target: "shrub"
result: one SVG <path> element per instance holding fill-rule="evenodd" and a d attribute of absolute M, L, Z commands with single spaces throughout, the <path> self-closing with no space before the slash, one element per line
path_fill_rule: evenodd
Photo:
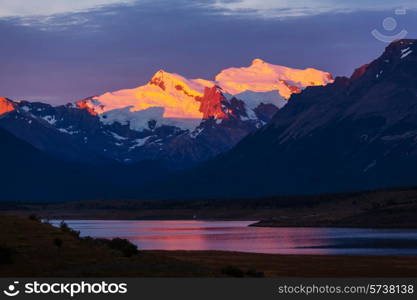
<path fill-rule="evenodd" d="M 129 240 L 125 239 L 118 238 L 114 238 L 114 239 L 108 241 L 108 246 L 112 249 L 117 250 L 123 253 L 124 256 L 129 257 L 136 255 L 139 253 L 137 246 L 130 242 Z"/>
<path fill-rule="evenodd" d="M 60 224 L 60 229 L 64 232 L 69 233 L 75 237 L 78 238 L 80 237 L 80 232 L 73 229 L 68 226 L 65 222 L 66 221 L 62 221 Z"/>
<path fill-rule="evenodd" d="M 97 239 L 95 239 L 89 236 L 85 236 L 87 237 L 83 237 L 81 240 L 84 242 L 88 243 L 92 243 L 96 242 Z"/>
<path fill-rule="evenodd" d="M 54 245 L 58 248 L 61 248 L 63 244 L 63 240 L 59 238 L 55 238 L 53 241 Z"/>
<path fill-rule="evenodd" d="M 64 222 L 66 221 L 61 221 L 60 226 L 59 226 L 62 231 L 67 232 L 71 230 L 71 228 L 67 225 L 68 224 Z"/>
<path fill-rule="evenodd" d="M 259 272 L 253 269 L 251 269 L 247 271 L 246 274 L 249 277 L 253 277 L 260 278 L 264 277 L 264 273 L 263 272 Z"/>
<path fill-rule="evenodd" d="M 392 206 L 397 205 L 397 201 L 394 200 L 394 199 L 390 199 L 387 201 L 387 205 L 390 206 Z"/>
<path fill-rule="evenodd" d="M 104 246 L 122 253 L 124 256 L 129 257 L 139 254 L 139 251 L 137 246 L 126 239 L 116 238 L 109 240 L 110 239 L 100 238 L 93 238 L 89 236 L 86 236 L 81 239 L 82 242 L 102 246 Z"/>
<path fill-rule="evenodd" d="M 381 205 L 379 203 L 373 202 L 372 205 L 372 209 L 377 210 L 381 208 Z"/>
<path fill-rule="evenodd" d="M 30 220 L 39 222 L 40 220 L 40 218 L 35 214 L 30 214 L 28 217 Z"/>
<path fill-rule="evenodd" d="M 222 274 L 233 277 L 244 277 L 245 274 L 244 271 L 243 271 L 237 267 L 233 266 L 226 266 L 228 267 L 224 267 L 221 271 Z"/>
<path fill-rule="evenodd" d="M 0 247 L 0 265 L 6 264 L 10 264 L 14 263 L 13 258 L 16 253 L 16 252 L 14 249 L 6 247 Z"/>

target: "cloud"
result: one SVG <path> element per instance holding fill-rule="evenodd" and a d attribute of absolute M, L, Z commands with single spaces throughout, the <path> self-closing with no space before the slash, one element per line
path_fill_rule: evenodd
<path fill-rule="evenodd" d="M 58 14 L 62 14 L 78 12 L 82 12 L 111 5 L 123 5 L 135 3 L 138 0 L 0 0 L 0 18 L 11 17 L 20 17 L 49 16 Z"/>
<path fill-rule="evenodd" d="M 0 0 L 0 20 L 11 20 L 15 25 L 36 27 L 40 31 L 63 31 L 75 26 L 83 25 L 83 29 L 87 29 L 94 32 L 99 26 L 90 22 L 91 17 L 96 13 L 109 16 L 116 12 L 111 11 L 119 8 L 133 5 L 139 2 L 139 0 Z"/>
<path fill-rule="evenodd" d="M 415 0 L 400 0 L 396 1 L 388 0 L 316 0 L 249 0 L 217 0 L 211 5 L 226 15 L 247 15 L 270 18 L 283 18 L 317 15 L 325 13 L 346 13 L 358 11 L 366 11 L 393 10 L 397 8 L 413 9 L 417 9 L 417 4 Z"/>
<path fill-rule="evenodd" d="M 74 14 L 75 15 L 54 16 L 56 15 L 48 16 L 28 17 L 24 17 L 19 19 L 17 24 L 24 26 L 36 26 L 39 30 L 46 31 L 60 31 L 67 30 L 70 26 L 83 25 L 87 26 L 89 19 L 85 16 Z"/>
<path fill-rule="evenodd" d="M 266 17 L 292 17 L 318 15 L 323 13 L 342 12 L 348 12 L 370 10 L 385 10 L 403 7 L 409 9 L 417 9 L 417 4 L 415 0 L 399 0 L 395 1 L 389 0 L 303 0 L 198 0 L 196 1 L 190 0 L 189 3 L 198 3 L 202 6 L 207 6 L 213 9 L 214 8 L 217 13 L 225 15 L 240 15 Z M 70 14 L 84 12 L 114 5 L 129 5 L 140 4 L 149 1 L 141 0 L 0 0 L 0 18 L 14 17 L 23 18 L 30 18 L 52 16 L 62 14 Z M 179 5 L 183 5 L 188 1 L 180 1 Z M 171 2 L 167 1 L 168 6 Z"/>

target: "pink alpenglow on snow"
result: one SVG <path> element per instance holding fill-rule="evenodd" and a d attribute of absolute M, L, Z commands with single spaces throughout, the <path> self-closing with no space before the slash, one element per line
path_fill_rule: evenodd
<path fill-rule="evenodd" d="M 153 120 L 160 125 L 170 125 L 192 130 L 207 116 L 207 106 L 203 110 L 202 105 L 220 102 L 212 101 L 206 101 L 208 97 L 217 96 L 211 88 L 216 85 L 222 91 L 228 99 L 234 96 L 243 101 L 248 109 L 253 110 L 261 104 L 272 104 L 279 108 L 285 105 L 287 101 L 292 94 L 301 92 L 305 87 L 325 85 L 334 81 L 330 73 L 312 69 L 299 70 L 267 63 L 260 59 L 255 59 L 250 67 L 225 69 L 216 76 L 214 81 L 202 79 L 188 79 L 180 75 L 161 70 L 156 73 L 147 84 L 131 89 L 126 89 L 108 93 L 83 100 L 77 103 L 78 107 L 86 109 L 93 114 L 98 114 L 104 123 L 118 122 L 124 124 L 129 124 L 132 129 L 140 131 L 147 127 L 148 121 Z M 214 113 L 221 118 L 222 114 Z M 211 113 L 219 110 L 214 108 Z"/>
<path fill-rule="evenodd" d="M 333 76 L 329 73 L 310 68 L 302 70 L 285 67 L 268 63 L 260 59 L 254 59 L 249 67 L 235 68 L 225 69 L 216 76 L 216 82 L 228 93 L 235 95 L 248 91 L 257 92 L 261 92 L 278 91 L 279 94 L 287 100 L 295 92 L 299 92 L 303 89 L 309 86 L 323 86 L 333 82 Z"/>
<path fill-rule="evenodd" d="M 0 115 L 2 115 L 10 112 L 15 110 L 14 106 L 11 101 L 10 102 L 7 98 L 1 97 L 0 98 Z"/>

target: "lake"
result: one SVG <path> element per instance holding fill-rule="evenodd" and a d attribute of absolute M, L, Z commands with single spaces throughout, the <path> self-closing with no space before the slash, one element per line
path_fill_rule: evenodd
<path fill-rule="evenodd" d="M 249 224 L 255 223 L 255 221 L 124 221 L 112 220 L 70 220 L 65 222 L 72 228 L 81 232 L 81 236 L 87 236 L 105 238 L 112 238 L 116 237 L 125 238 L 138 245 L 139 249 L 146 250 L 216 250 L 281 254 L 333 254 L 340 255 L 344 254 L 367 255 L 417 255 L 417 229 L 364 229 L 342 228 L 272 228 L 248 227 Z M 55 226 L 59 225 L 60 221 L 56 220 L 51 222 Z"/>

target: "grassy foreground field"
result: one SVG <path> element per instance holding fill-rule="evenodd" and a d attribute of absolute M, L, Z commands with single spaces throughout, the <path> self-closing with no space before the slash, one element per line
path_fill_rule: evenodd
<path fill-rule="evenodd" d="M 213 251 L 138 251 L 140 253 L 127 258 L 122 252 L 110 248 L 91 239 L 80 239 L 75 234 L 29 218 L 6 215 L 0 215 L 0 277 L 126 277 L 223 277 L 227 276 L 236 277 L 393 277 L 417 277 L 417 257 L 336 256 L 280 255 L 241 253 Z"/>

